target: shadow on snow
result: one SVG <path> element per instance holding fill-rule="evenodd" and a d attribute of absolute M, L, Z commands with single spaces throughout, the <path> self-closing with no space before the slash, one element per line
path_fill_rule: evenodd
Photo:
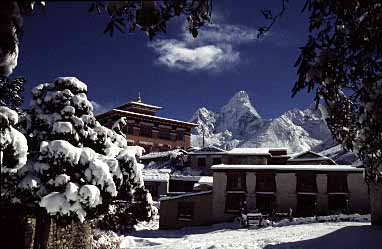
<path fill-rule="evenodd" d="M 317 238 L 312 239 L 293 242 L 282 243 L 277 245 L 268 245 L 263 248 L 266 249 L 382 249 L 382 226 L 367 226 L 348 226 L 337 230 L 333 232 Z"/>

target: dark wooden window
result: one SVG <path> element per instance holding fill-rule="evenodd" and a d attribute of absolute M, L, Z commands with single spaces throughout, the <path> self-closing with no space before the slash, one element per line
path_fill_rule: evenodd
<path fill-rule="evenodd" d="M 306 192 L 313 193 L 317 192 L 316 176 L 315 174 L 307 173 L 296 174 L 297 180 L 296 192 Z"/>
<path fill-rule="evenodd" d="M 176 180 L 170 179 L 169 184 L 169 192 L 193 192 L 194 188 L 194 184 L 198 182 L 196 181 L 188 181 Z"/>
<path fill-rule="evenodd" d="M 313 195 L 299 194 L 297 198 L 297 215 L 302 216 L 312 216 L 316 214 L 317 202 L 316 195 L 312 194 Z"/>
<path fill-rule="evenodd" d="M 133 134 L 133 125 L 132 124 L 128 124 L 127 129 L 127 134 Z"/>
<path fill-rule="evenodd" d="M 230 193 L 226 195 L 225 211 L 228 213 L 239 213 L 242 206 L 242 204 L 245 199 L 245 195 L 244 194 L 240 194 L 234 193 L 236 194 Z"/>
<path fill-rule="evenodd" d="M 198 157 L 197 162 L 198 167 L 205 167 L 206 165 L 206 158 L 199 158 Z"/>
<path fill-rule="evenodd" d="M 220 157 L 218 158 L 213 158 L 213 165 L 217 165 L 222 163 L 222 159 Z"/>
<path fill-rule="evenodd" d="M 245 173 L 238 172 L 228 172 L 227 175 L 227 191 L 245 191 L 246 189 L 246 177 Z"/>
<path fill-rule="evenodd" d="M 152 137 L 152 127 L 150 126 L 145 125 L 141 125 L 140 128 L 140 136 L 148 137 Z"/>
<path fill-rule="evenodd" d="M 228 161 L 229 164 L 232 165 L 238 164 L 238 165 L 242 164 L 243 160 L 241 159 L 244 157 L 238 156 L 229 156 Z"/>
<path fill-rule="evenodd" d="M 333 194 L 328 196 L 328 205 L 329 211 L 331 214 L 348 213 L 348 196 L 345 194 Z"/>
<path fill-rule="evenodd" d="M 263 214 L 271 214 L 273 209 L 274 209 L 275 197 L 273 194 L 256 194 L 256 207 L 260 213 L 261 212 Z"/>
<path fill-rule="evenodd" d="M 159 128 L 159 138 L 164 139 L 170 140 L 171 139 L 170 130 L 171 129 L 165 128 Z"/>
<path fill-rule="evenodd" d="M 256 192 L 276 192 L 275 174 L 269 173 L 256 173 Z"/>
<path fill-rule="evenodd" d="M 179 202 L 178 205 L 178 220 L 185 221 L 191 221 L 193 220 L 194 210 L 194 204 L 191 202 Z"/>
<path fill-rule="evenodd" d="M 327 192 L 330 193 L 338 192 L 347 193 L 348 191 L 347 175 L 345 174 L 328 174 L 327 188 Z"/>
<path fill-rule="evenodd" d="M 177 134 L 177 140 L 183 141 L 184 139 L 184 131 L 178 131 Z"/>

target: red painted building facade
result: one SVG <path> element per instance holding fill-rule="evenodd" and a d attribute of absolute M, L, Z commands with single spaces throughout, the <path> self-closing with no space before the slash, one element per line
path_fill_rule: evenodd
<path fill-rule="evenodd" d="M 144 147 L 146 151 L 146 153 L 160 151 L 166 151 L 178 148 L 185 149 L 189 148 L 191 145 L 191 129 L 197 126 L 197 124 L 156 116 L 156 112 L 162 107 L 144 104 L 139 96 L 137 101 L 131 101 L 124 105 L 115 108 L 107 112 L 97 116 L 97 120 L 104 126 L 111 128 L 116 121 L 122 117 L 125 117 L 128 124 L 121 128 L 122 132 L 126 134 L 129 145 L 138 145 Z"/>

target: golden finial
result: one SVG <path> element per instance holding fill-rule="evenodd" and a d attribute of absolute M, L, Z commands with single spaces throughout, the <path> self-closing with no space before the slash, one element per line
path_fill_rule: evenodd
<path fill-rule="evenodd" d="M 138 98 L 137 102 L 141 102 L 140 103 L 142 102 L 141 96 L 139 91 L 138 93 Z"/>

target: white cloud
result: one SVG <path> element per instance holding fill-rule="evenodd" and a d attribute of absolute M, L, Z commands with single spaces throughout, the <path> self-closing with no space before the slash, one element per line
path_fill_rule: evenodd
<path fill-rule="evenodd" d="M 231 46 L 227 45 L 222 46 L 210 45 L 205 45 L 190 47 L 188 43 L 176 40 L 161 40 L 156 42 L 151 45 L 159 55 L 157 63 L 165 65 L 171 68 L 179 69 L 189 71 L 212 69 L 220 71 L 226 64 L 234 64 L 239 58 L 239 53 L 232 51 Z"/>
<path fill-rule="evenodd" d="M 257 30 L 241 25 L 233 25 L 221 23 L 207 23 L 200 31 L 197 38 L 193 38 L 188 32 L 183 32 L 182 35 L 185 40 L 189 42 L 200 43 L 200 42 L 205 43 L 211 42 L 214 43 L 225 43 L 238 44 L 252 42 L 257 40 L 257 34 L 258 34 Z"/>
<path fill-rule="evenodd" d="M 193 38 L 186 29 L 183 29 L 179 39 L 160 39 L 148 44 L 150 48 L 151 46 L 158 55 L 156 62 L 161 65 L 164 65 L 170 68 L 187 71 L 210 70 L 220 71 L 226 68 L 234 66 L 240 61 L 240 53 L 237 49 L 237 46 L 244 43 L 254 42 L 257 38 L 257 30 L 241 25 L 237 25 L 225 24 L 221 18 L 218 19 L 219 23 L 208 23 L 201 29 L 197 38 Z"/>

